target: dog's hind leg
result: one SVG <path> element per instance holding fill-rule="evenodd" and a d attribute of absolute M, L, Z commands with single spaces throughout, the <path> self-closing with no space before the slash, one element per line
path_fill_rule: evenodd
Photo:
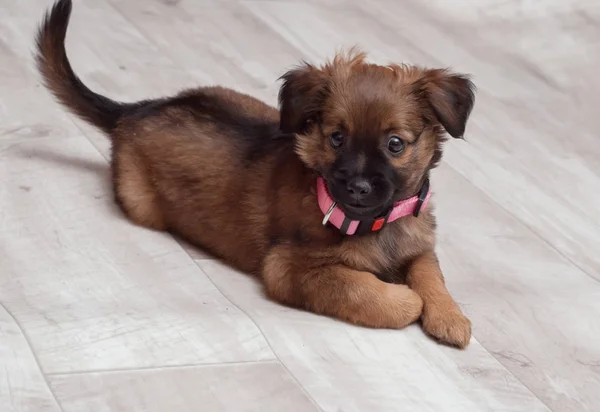
<path fill-rule="evenodd" d="M 113 162 L 113 178 L 117 200 L 127 216 L 134 222 L 142 226 L 157 230 L 166 230 L 167 228 L 159 197 L 152 182 L 150 171 L 141 157 L 130 143 L 123 143 L 116 146 Z"/>

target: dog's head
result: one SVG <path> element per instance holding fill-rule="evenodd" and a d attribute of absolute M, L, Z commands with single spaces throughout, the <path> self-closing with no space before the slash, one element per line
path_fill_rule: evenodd
<path fill-rule="evenodd" d="M 304 64 L 282 76 L 283 82 L 279 96 L 281 115 L 280 125 L 283 132 L 296 134 L 296 151 L 304 163 L 325 178 L 331 196 L 352 219 L 365 219 L 377 217 L 390 208 L 394 202 L 416 195 L 431 169 L 436 166 L 440 158 L 445 132 L 456 138 L 462 137 L 474 100 L 474 85 L 467 77 L 444 70 L 395 65 L 383 66 L 366 63 L 364 54 L 353 52 L 339 55 L 331 62 L 321 67 Z"/>

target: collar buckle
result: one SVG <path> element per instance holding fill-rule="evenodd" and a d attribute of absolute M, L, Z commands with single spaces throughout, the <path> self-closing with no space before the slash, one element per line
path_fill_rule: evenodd
<path fill-rule="evenodd" d="M 330 218 L 337 205 L 337 202 L 333 202 L 325 214 L 325 215 L 322 221 L 322 225 L 325 226 L 326 226 L 329 221 Z"/>

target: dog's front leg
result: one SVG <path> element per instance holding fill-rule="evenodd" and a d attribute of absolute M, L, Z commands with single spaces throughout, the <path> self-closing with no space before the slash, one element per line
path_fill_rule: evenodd
<path fill-rule="evenodd" d="M 468 345 L 471 335 L 471 323 L 463 314 L 457 304 L 450 295 L 446 287 L 436 254 L 431 251 L 423 254 L 413 260 L 409 266 L 407 276 L 407 285 L 417 293 L 422 298 L 424 305 L 422 316 L 422 324 L 425 332 L 444 343 L 462 348 Z"/>
<path fill-rule="evenodd" d="M 421 315 L 423 303 L 419 295 L 405 285 L 390 284 L 383 282 L 371 273 L 354 270 L 340 264 L 321 265 L 316 263 L 306 251 L 292 246 L 277 246 L 272 249 L 266 259 L 263 272 L 263 282 L 270 297 L 289 306 L 300 307 L 316 313 L 341 319 L 359 325 L 380 328 L 402 328 L 416 321 Z"/>

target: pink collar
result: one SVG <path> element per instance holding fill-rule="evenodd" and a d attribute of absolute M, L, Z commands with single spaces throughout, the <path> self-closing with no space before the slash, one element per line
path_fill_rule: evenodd
<path fill-rule="evenodd" d="M 317 194 L 319 206 L 325 216 L 323 220 L 323 225 L 329 223 L 339 229 L 343 235 L 365 234 L 371 232 L 376 232 L 382 229 L 386 224 L 403 217 L 411 215 L 416 216 L 427 206 L 431 193 L 429 186 L 429 180 L 425 181 L 418 195 L 412 197 L 395 203 L 393 208 L 385 215 L 372 220 L 366 220 L 362 221 L 349 219 L 329 194 L 323 177 L 317 177 Z"/>

